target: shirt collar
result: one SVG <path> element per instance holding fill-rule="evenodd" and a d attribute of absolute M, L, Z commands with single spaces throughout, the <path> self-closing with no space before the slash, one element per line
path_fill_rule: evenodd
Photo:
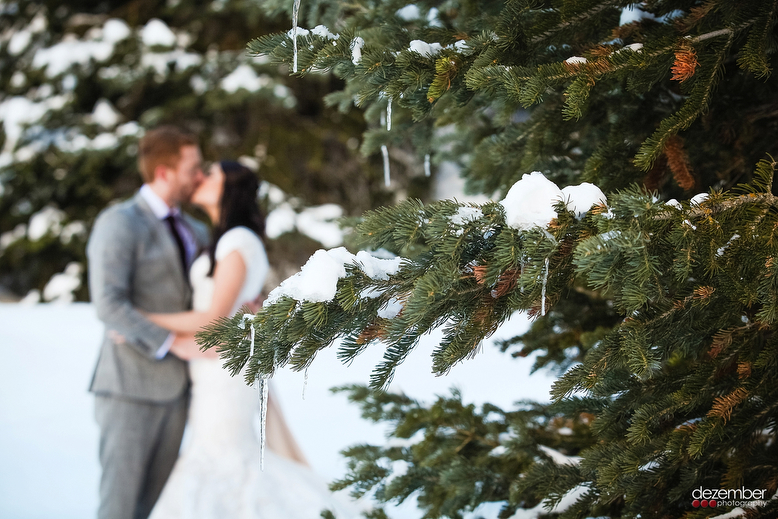
<path fill-rule="evenodd" d="M 180 212 L 177 207 L 170 208 L 161 197 L 154 192 L 148 184 L 143 184 L 140 189 L 139 193 L 148 204 L 155 216 L 160 220 L 164 219 L 170 215 L 178 216 Z"/>

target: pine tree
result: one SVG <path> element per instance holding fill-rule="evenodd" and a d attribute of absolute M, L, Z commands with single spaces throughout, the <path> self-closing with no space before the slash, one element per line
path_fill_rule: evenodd
<path fill-rule="evenodd" d="M 412 141 L 420 157 L 458 160 L 471 188 L 502 200 L 476 206 L 447 201 L 425 204 L 413 199 L 367 213 L 356 229 L 365 250 L 387 249 L 398 256 L 394 260 L 340 250 L 316 252 L 299 276 L 286 281 L 247 326 L 242 314 L 216 323 L 199 337 L 204 347 L 220 347 L 228 369 L 251 383 L 283 367 L 304 370 L 321 350 L 340 340 L 338 353 L 345 363 L 370 347 L 384 347 L 384 360 L 372 374 L 371 386 L 348 389 L 367 418 L 390 423 L 394 437 L 409 439 L 404 445 L 357 446 L 348 451 L 351 472 L 338 484 L 358 494 L 373 491 L 379 500 L 403 500 L 415 491 L 426 517 L 460 517 L 486 503 L 500 503 L 500 517 L 558 513 L 560 517 L 709 517 L 730 511 L 750 517 L 776 517 L 778 447 L 775 443 L 778 356 L 775 230 L 778 226 L 773 183 L 775 166 L 778 86 L 771 73 L 775 63 L 777 1 L 597 0 L 442 2 L 359 1 L 347 3 L 304 2 L 300 19 L 326 26 L 260 36 L 248 48 L 277 62 L 296 63 L 299 77 L 328 70 L 345 80 L 345 89 L 326 98 L 346 111 L 355 103 L 364 109 L 370 125 L 361 150 L 366 153 Z M 444 327 L 444 338 L 432 355 L 435 374 L 477 354 L 480 342 L 519 309 L 537 319 L 529 333 L 503 345 L 521 355 L 540 351 L 538 366 L 566 371 L 554 386 L 552 406 L 526 405 L 514 411 L 468 406 L 455 394 L 428 407 L 388 392 L 393 372 L 429 329 Z M 766 501 L 746 510 L 724 501 L 714 510 L 692 507 L 694 489 L 761 489 Z M 305 285 L 314 271 L 324 285 L 317 293 Z M 606 199 L 584 182 L 594 183 L 608 194 Z"/>
<path fill-rule="evenodd" d="M 180 124 L 199 135 L 207 159 L 245 157 L 261 166 L 261 176 L 308 206 L 334 202 L 361 212 L 392 195 L 381 187 L 380 160 L 373 166 L 352 151 L 364 126 L 360 112 L 344 115 L 325 107 L 320 98 L 340 86 L 338 79 L 322 76 L 303 85 L 288 78 L 285 67 L 247 57 L 244 43 L 258 33 L 281 29 L 287 20 L 267 13 L 259 3 L 236 0 L 200 1 L 167 1 L 51 2 L 21 0 L 0 2 L 0 230 L 0 287 L 22 297 L 33 288 L 42 291 L 51 277 L 73 262 L 84 280 L 85 242 L 96 214 L 114 199 L 130 196 L 141 183 L 134 160 L 137 140 L 143 130 L 164 123 Z M 277 263 L 298 261 L 300 248 L 306 257 L 316 248 L 295 238 L 271 245 Z M 76 293 L 77 299 L 88 299 L 85 282 Z"/>

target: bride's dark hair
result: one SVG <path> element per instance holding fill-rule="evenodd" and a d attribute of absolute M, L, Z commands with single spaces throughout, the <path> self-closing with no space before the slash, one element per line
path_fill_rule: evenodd
<path fill-rule="evenodd" d="M 224 182 L 220 205 L 219 221 L 213 228 L 212 242 L 209 251 L 211 264 L 208 276 L 212 276 L 215 266 L 215 253 L 218 240 L 229 230 L 238 226 L 244 226 L 255 232 L 260 238 L 264 238 L 265 220 L 257 201 L 257 193 L 259 185 L 259 178 L 252 170 L 238 162 L 225 160 L 218 163 L 224 173 Z"/>

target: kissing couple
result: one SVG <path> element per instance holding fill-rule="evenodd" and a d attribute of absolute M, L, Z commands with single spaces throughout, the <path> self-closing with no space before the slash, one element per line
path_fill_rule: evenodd
<path fill-rule="evenodd" d="M 163 126 L 147 132 L 138 144 L 138 165 L 144 184 L 134 197 L 106 208 L 96 219 L 87 247 L 91 300 L 106 329 L 90 389 L 95 395 L 95 416 L 100 429 L 99 459 L 102 468 L 98 519 L 204 519 L 315 518 L 325 508 L 335 511 L 338 518 L 357 515 L 331 495 L 322 479 L 309 468 L 272 396 L 268 406 L 268 445 L 263 472 L 259 468 L 259 444 L 254 429 L 257 404 L 257 392 L 222 369 L 214 351 L 200 352 L 193 334 L 218 317 L 232 315 L 242 306 L 259 298 L 270 266 L 263 246 L 264 218 L 257 203 L 258 176 L 237 161 L 217 161 L 204 173 L 200 147 L 195 136 L 173 126 Z M 202 208 L 212 221 L 210 234 L 206 225 L 181 211 L 181 205 L 189 202 Z M 188 438 L 182 449 L 185 426 Z"/>

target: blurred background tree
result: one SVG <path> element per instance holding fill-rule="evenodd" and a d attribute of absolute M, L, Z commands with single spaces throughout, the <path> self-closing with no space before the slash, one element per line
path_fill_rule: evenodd
<path fill-rule="evenodd" d="M 288 77 L 288 67 L 247 57 L 244 46 L 253 36 L 288 28 L 289 19 L 257 2 L 238 0 L 194 1 L 157 0 L 56 2 L 23 0 L 0 3 L 0 284 L 0 296 L 13 299 L 43 290 L 54 275 L 64 272 L 43 295 L 45 300 L 66 297 L 74 287 L 75 298 L 86 301 L 84 246 L 93 219 L 110 201 L 130 196 L 141 184 L 135 164 L 136 143 L 143 130 L 166 122 L 180 125 L 198 134 L 206 159 L 239 158 L 260 171 L 262 178 L 281 190 L 263 190 L 269 210 L 281 204 L 286 211 L 275 216 L 286 220 L 307 207 L 330 203 L 345 207 L 345 215 L 358 213 L 403 195 L 408 183 L 407 168 L 399 167 L 391 190 L 383 187 L 380 158 L 365 159 L 357 151 L 365 125 L 360 110 L 345 114 L 326 106 L 321 99 L 344 84 L 332 75 L 319 75 L 303 83 Z M 298 267 L 319 244 L 302 234 L 292 232 L 268 244 L 271 260 L 282 276 Z M 308 220 L 326 219 L 330 225 L 339 212 L 334 208 L 305 214 Z M 413 193 L 422 196 L 427 186 L 423 182 Z M 285 222 L 286 228 L 294 229 L 294 222 Z"/>

